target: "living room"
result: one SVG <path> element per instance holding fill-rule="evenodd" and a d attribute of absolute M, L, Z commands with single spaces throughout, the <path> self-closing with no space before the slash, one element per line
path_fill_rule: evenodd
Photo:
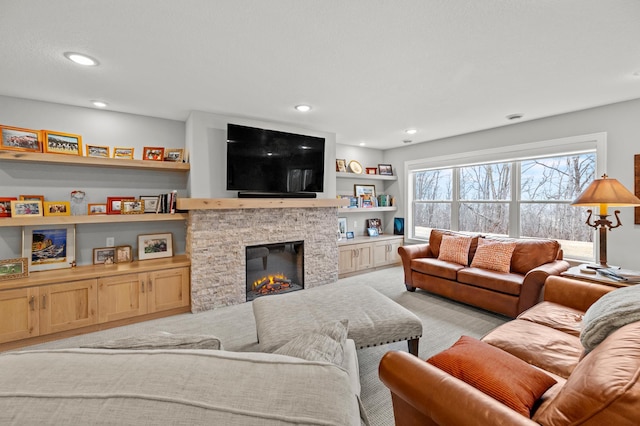
<path fill-rule="evenodd" d="M 84 145 L 134 148 L 134 159 L 140 159 L 145 146 L 184 149 L 189 173 L 6 161 L 0 158 L 0 193 L 4 197 L 43 193 L 46 200 L 70 200 L 71 191 L 83 191 L 86 203 L 103 203 L 109 196 L 138 197 L 177 190 L 178 198 L 236 199 L 237 193 L 226 188 L 226 130 L 229 123 L 325 138 L 324 189 L 317 194 L 319 200 L 333 200 L 353 184 L 368 183 L 350 179 L 345 183 L 336 179 L 335 160 L 358 161 L 364 167 L 391 164 L 395 180 L 383 188 L 394 198 L 396 210 L 382 214 L 383 233 L 394 234 L 393 218 L 405 218 L 404 244 L 424 243 L 410 233 L 411 199 L 407 179 L 412 163 L 465 155 L 513 152 L 536 145 L 549 146 L 577 139 L 598 137 L 597 170 L 619 180 L 628 190 L 638 191 L 634 163 L 640 131 L 640 84 L 636 27 L 629 18 L 638 14 L 637 4 L 625 1 L 615 2 L 618 7 L 547 5 L 527 19 L 533 5 L 491 6 L 501 19 L 522 19 L 506 24 L 497 17 L 490 18 L 497 28 L 480 39 L 487 44 L 513 37 L 518 41 L 494 49 L 473 42 L 481 22 L 464 12 L 456 28 L 466 34 L 448 47 L 470 59 L 447 63 L 446 48 L 414 44 L 424 20 L 435 26 L 433 14 L 440 13 L 452 19 L 465 8 L 409 2 L 406 7 L 358 4 L 356 8 L 313 5 L 307 12 L 293 2 L 282 2 L 266 15 L 274 22 L 267 26 L 258 16 L 270 7 L 251 3 L 235 7 L 219 3 L 219 10 L 198 2 L 206 11 L 197 19 L 200 29 L 209 20 L 233 33 L 224 20 L 242 20 L 245 11 L 261 29 L 286 25 L 288 17 L 304 17 L 288 30 L 314 28 L 312 43 L 325 46 L 312 63 L 341 62 L 328 68 L 349 68 L 324 79 L 326 68 L 308 69 L 298 64 L 314 54 L 283 42 L 290 33 L 272 33 L 262 42 L 278 45 L 290 56 L 286 65 L 309 73 L 305 76 L 269 77 L 276 65 L 266 66 L 270 73 L 244 74 L 251 61 L 223 67 L 234 36 L 215 43 L 220 34 L 201 33 L 184 41 L 184 50 L 213 56 L 200 68 L 193 53 L 187 74 L 164 73 L 157 61 L 165 52 L 151 53 L 153 65 L 130 71 L 125 64 L 141 46 L 160 45 L 161 37 L 177 38 L 177 33 L 161 34 L 170 15 L 177 20 L 176 28 L 183 28 L 196 13 L 169 4 L 124 6 L 122 15 L 108 13 L 104 5 L 95 13 L 79 3 L 65 0 L 64 6 L 8 6 L 7 20 L 34 19 L 43 29 L 30 34 L 13 23 L 7 30 L 15 42 L 2 46 L 6 58 L 16 55 L 15 48 L 28 47 L 16 63 L 0 65 L 4 77 L 0 85 L 0 125 L 39 130 L 49 129 L 81 136 Z M 174 255 L 187 259 L 190 248 L 186 220 L 150 222 L 85 223 L 75 226 L 75 265 L 88 266 L 94 264 L 94 249 L 114 245 L 136 247 L 138 234 L 171 233 Z M 633 208 L 620 208 L 621 227 L 608 233 L 608 256 L 610 263 L 634 270 L 640 269 L 636 243 L 640 234 Z M 361 13 L 371 20 L 370 24 L 359 23 L 355 34 L 371 34 L 377 28 L 394 28 L 391 33 L 402 32 L 403 25 L 390 23 L 391 17 L 409 19 L 411 10 L 422 18 L 411 18 L 407 36 L 385 43 L 381 35 L 371 35 L 382 51 L 362 59 L 357 52 L 370 42 L 352 39 L 336 58 L 325 52 L 337 49 L 350 21 Z M 0 227 L 0 259 L 23 258 L 23 231 L 20 225 Z M 431 80 L 426 59 L 409 58 L 404 66 L 399 53 L 430 51 L 432 60 L 438 63 L 442 83 L 425 85 L 424 80 Z M 342 214 L 338 208 L 338 217 L 347 216 L 347 230 L 364 237 L 370 212 Z M 138 25 L 145 7 L 152 9 L 154 41 L 126 29 Z M 502 317 L 473 310 L 459 314 L 467 319 L 477 313 L 488 328 L 466 331 L 479 337 L 504 321 Z M 62 55 L 67 51 L 80 51 L 98 58 L 98 67 L 78 68 Z M 45 35 L 49 16 L 61 17 L 68 12 L 68 28 L 57 35 Z M 516 21 L 532 32 L 554 14 L 560 22 L 551 23 L 547 36 L 519 33 Z M 403 288 L 401 267 L 394 267 L 370 278 L 391 280 Z M 103 37 L 92 33 L 91 25 L 103 20 L 114 30 Z M 590 259 L 564 258 L 574 264 L 597 261 L 597 244 Z M 605 27 L 608 40 L 591 33 L 595 24 Z M 89 101 L 99 98 L 110 104 L 101 110 L 90 106 Z M 294 106 L 305 101 L 313 107 L 307 114 L 296 111 Z M 258 45 L 255 56 L 268 63 L 263 43 Z M 395 287 L 388 294 L 403 301 L 409 297 Z M 219 83 L 237 70 L 239 83 Z M 469 3 L 464 5 L 487 19 L 485 12 Z M 135 95 L 128 96 L 125 81 L 133 82 Z M 350 84 L 359 89 L 337 100 Z M 139 39 L 140 46 L 129 51 L 122 47 Z M 410 47 L 392 54 L 400 40 Z M 342 282 L 367 281 L 364 274 Z M 575 78 L 576 69 L 586 69 L 585 77 Z M 114 54 L 119 48 L 126 52 L 126 60 Z M 435 298 L 435 308 L 450 302 Z M 317 84 L 329 94 L 310 90 Z M 176 92 L 188 92 L 192 101 L 183 98 Z M 442 349 L 456 340 L 437 343 Z M 434 89 L 438 84 L 447 85 L 441 92 Z M 522 114 L 521 118 L 505 118 L 514 113 Z M 446 330 L 455 334 L 458 324 Z M 421 358 L 432 354 L 421 349 Z"/>

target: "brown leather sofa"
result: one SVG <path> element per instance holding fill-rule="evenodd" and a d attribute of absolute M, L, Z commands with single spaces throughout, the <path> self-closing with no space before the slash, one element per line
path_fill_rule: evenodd
<path fill-rule="evenodd" d="M 403 262 L 405 286 L 410 292 L 418 288 L 461 302 L 514 318 L 522 312 L 540 301 L 542 289 L 546 278 L 551 275 L 558 275 L 569 268 L 569 263 L 563 260 L 563 253 L 557 241 L 546 239 L 500 239 L 504 241 L 517 241 L 511 259 L 510 271 L 507 273 L 472 267 L 470 266 L 476 250 L 479 235 L 474 235 L 469 252 L 467 266 L 438 259 L 443 235 L 462 235 L 453 231 L 433 229 L 430 235 L 429 243 L 404 246 L 399 247 L 398 252 Z"/>
<path fill-rule="evenodd" d="M 545 286 L 544 301 L 525 312 L 516 319 L 497 327 L 480 340 L 502 351 L 508 352 L 554 378 L 557 382 L 538 399 L 529 419 L 465 382 L 410 354 L 392 351 L 384 355 L 379 367 L 380 378 L 391 391 L 396 425 L 545 425 L 640 425 L 640 321 L 620 326 L 585 356 L 579 337 L 583 314 L 594 301 L 615 288 L 561 277 L 549 277 Z"/>

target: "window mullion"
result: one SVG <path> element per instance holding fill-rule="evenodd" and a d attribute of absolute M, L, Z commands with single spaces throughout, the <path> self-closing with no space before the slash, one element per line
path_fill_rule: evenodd
<path fill-rule="evenodd" d="M 459 226 L 460 196 L 460 167 L 454 167 L 452 174 L 452 184 L 451 217 L 451 224 L 452 230 L 460 230 Z"/>
<path fill-rule="evenodd" d="M 520 192 L 521 186 L 521 181 L 520 177 L 521 173 L 521 161 L 515 161 L 512 163 L 511 184 L 511 199 L 509 203 L 509 235 L 516 238 L 520 236 L 520 202 L 521 196 Z"/>

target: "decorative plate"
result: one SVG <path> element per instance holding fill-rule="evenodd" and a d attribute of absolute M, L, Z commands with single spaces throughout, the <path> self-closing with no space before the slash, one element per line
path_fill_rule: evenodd
<path fill-rule="evenodd" d="M 349 169 L 352 173 L 361 174 L 362 174 L 363 170 L 363 168 L 359 162 L 355 160 L 351 160 L 348 165 Z"/>

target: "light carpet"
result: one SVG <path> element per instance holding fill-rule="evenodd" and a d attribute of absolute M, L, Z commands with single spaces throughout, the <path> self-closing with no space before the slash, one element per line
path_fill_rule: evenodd
<path fill-rule="evenodd" d="M 508 318 L 435 296 L 419 290 L 413 293 L 406 291 L 403 281 L 403 267 L 394 267 L 338 280 L 340 285 L 361 284 L 369 285 L 416 314 L 423 321 L 423 335 L 420 340 L 419 355 L 423 359 L 451 346 L 462 334 L 478 338 L 508 320 Z M 240 304 L 194 314 L 183 314 L 82 335 L 28 347 L 28 349 L 67 348 L 130 336 L 161 332 L 185 334 L 209 334 L 219 337 L 226 350 L 241 351 L 258 351 L 255 323 L 251 303 Z M 407 342 L 398 342 L 392 344 L 359 350 L 358 354 L 362 389 L 362 400 L 372 426 L 389 426 L 394 424 L 390 393 L 378 378 L 378 365 L 382 356 L 389 350 L 407 351 Z"/>

